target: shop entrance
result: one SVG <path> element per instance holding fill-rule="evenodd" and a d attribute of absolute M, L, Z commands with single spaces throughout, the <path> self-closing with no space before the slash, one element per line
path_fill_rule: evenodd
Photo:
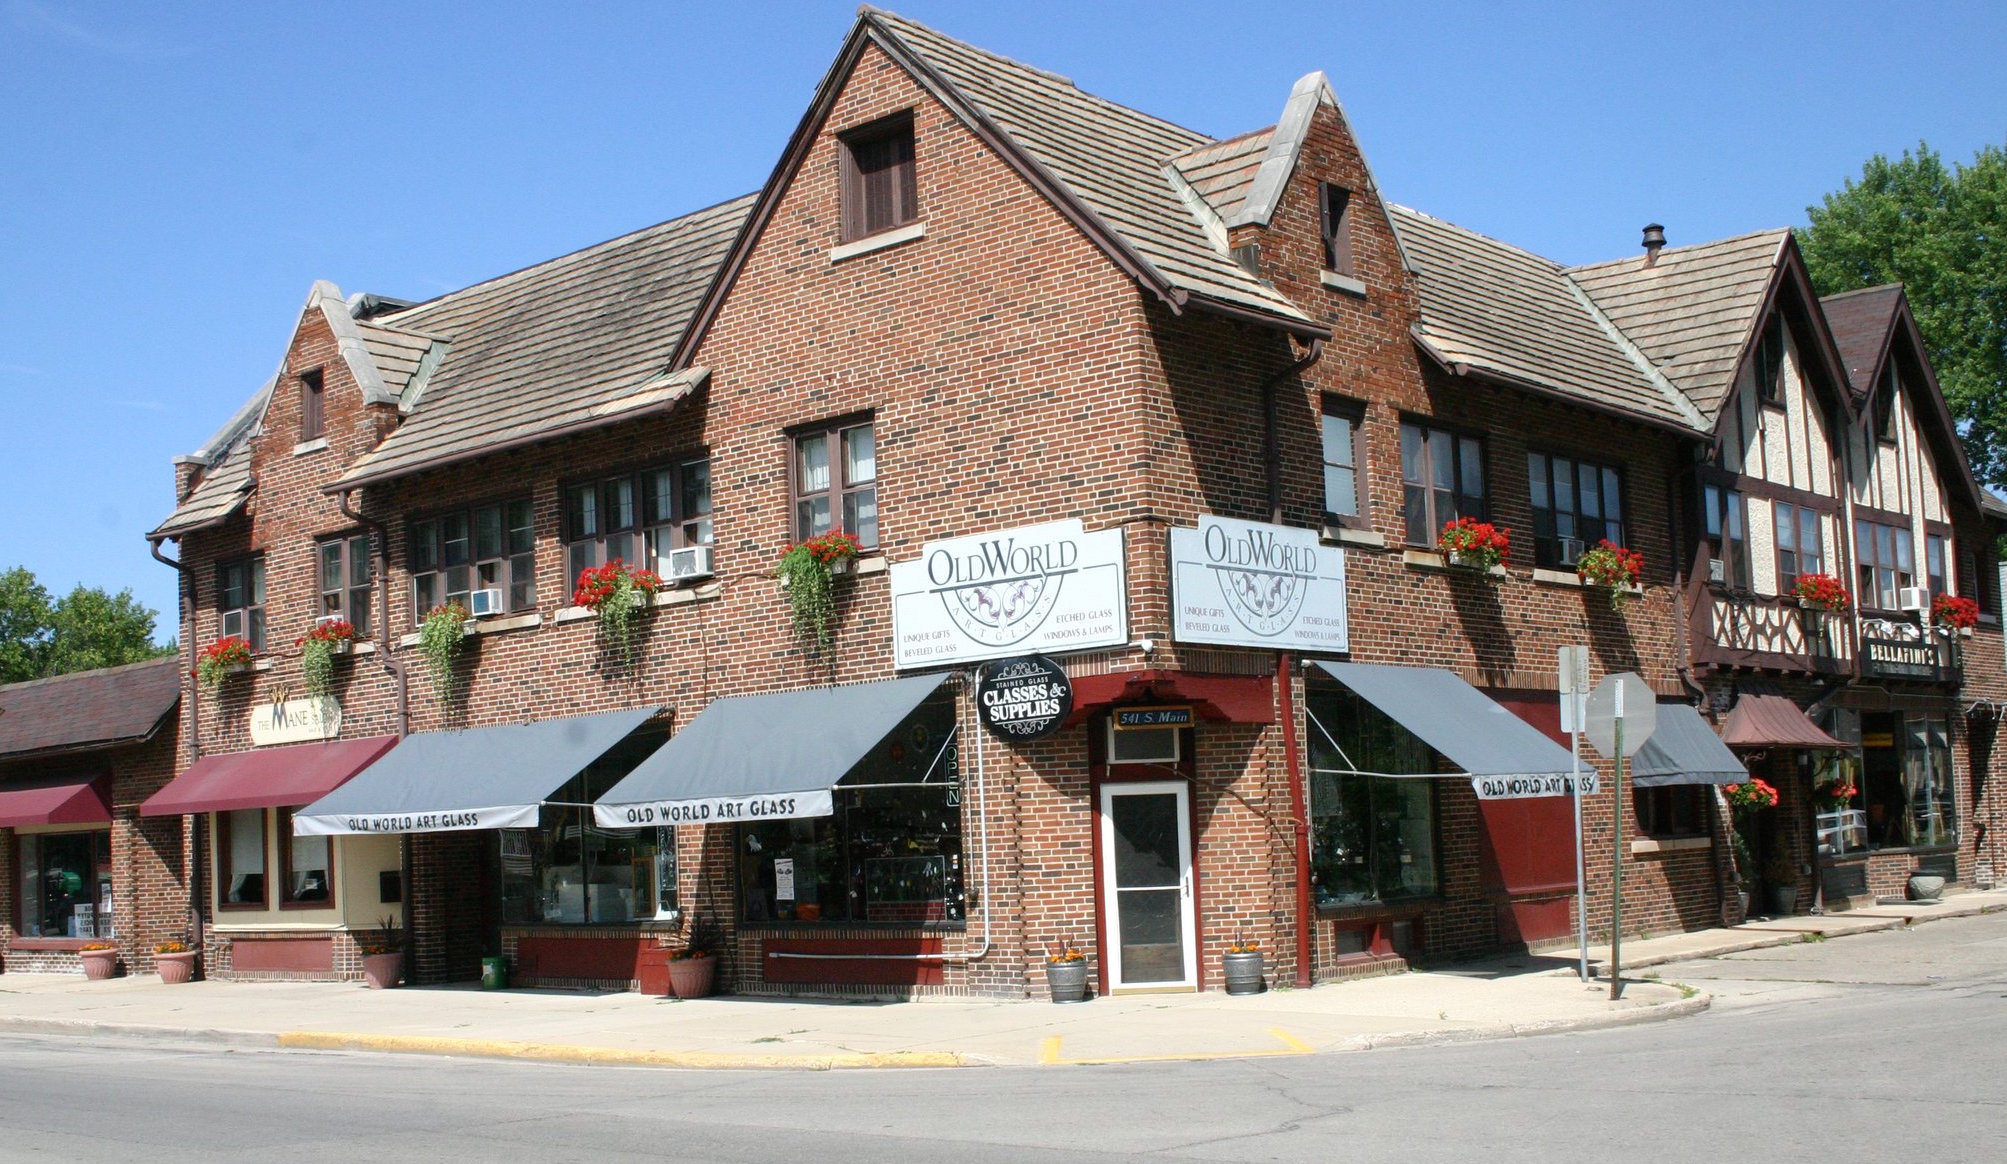
<path fill-rule="evenodd" d="M 1188 786 L 1181 781 L 1103 785 L 1101 792 L 1102 895 L 1109 990 L 1196 989 L 1197 967 Z"/>

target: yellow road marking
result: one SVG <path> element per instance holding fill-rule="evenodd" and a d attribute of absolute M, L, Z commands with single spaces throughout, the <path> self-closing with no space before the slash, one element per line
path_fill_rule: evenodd
<path fill-rule="evenodd" d="M 1122 1056 L 1068 1059 L 1060 1057 L 1061 1036 L 1050 1036 L 1043 1041 L 1039 1058 L 1040 1065 L 1101 1065 L 1151 1062 L 1184 1061 L 1290 1056 L 1313 1054 L 1315 1048 L 1279 1028 L 1270 1027 L 1266 1031 L 1284 1045 L 1282 1049 L 1237 1051 L 1201 1052 L 1140 1056 Z"/>

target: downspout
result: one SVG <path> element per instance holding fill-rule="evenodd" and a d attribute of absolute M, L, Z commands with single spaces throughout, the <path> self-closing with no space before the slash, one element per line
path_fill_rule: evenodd
<path fill-rule="evenodd" d="M 1307 990 L 1312 984 L 1313 925 L 1314 921 L 1310 884 L 1310 835 L 1301 769 L 1301 756 L 1294 712 L 1293 660 L 1290 652 L 1281 651 L 1276 658 L 1276 694 L 1278 715 L 1281 719 L 1294 839 L 1296 901 L 1295 952 L 1295 987 Z M 1264 450 L 1270 523 L 1280 525 L 1283 521 L 1278 388 L 1283 381 L 1307 369 L 1322 357 L 1323 340 L 1313 340 L 1307 354 L 1265 380 L 1261 388 L 1264 417 Z"/>
<path fill-rule="evenodd" d="M 390 631 L 390 575 L 388 559 L 389 532 L 385 523 L 364 516 L 352 503 L 352 490 L 337 494 L 338 508 L 343 515 L 367 528 L 372 534 L 372 555 L 379 595 L 376 633 L 378 640 L 377 658 L 385 671 L 393 677 L 396 685 L 396 736 L 400 741 L 408 735 L 409 713 L 408 667 L 393 652 L 394 643 Z M 406 979 L 415 981 L 417 966 L 415 939 L 412 926 L 412 835 L 404 832 L 400 837 L 400 865 L 399 900 L 403 934 Z"/>
<path fill-rule="evenodd" d="M 190 813 L 187 892 L 188 896 L 188 928 L 186 939 L 189 948 L 200 951 L 202 945 L 203 901 L 204 815 Z M 150 552 L 156 560 L 174 569 L 181 576 L 179 582 L 183 647 L 193 654 L 194 604 L 191 581 L 185 563 L 165 556 L 161 551 L 161 538 L 149 538 Z M 189 749 L 191 763 L 200 758 L 199 711 L 201 704 L 199 696 L 192 694 L 188 701 Z M 192 668 L 184 668 L 184 678 Z"/>

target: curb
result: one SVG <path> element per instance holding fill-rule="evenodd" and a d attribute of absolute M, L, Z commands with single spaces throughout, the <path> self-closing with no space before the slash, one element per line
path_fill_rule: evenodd
<path fill-rule="evenodd" d="M 120 1038 L 253 1049 L 275 1049 L 281 1045 L 279 1036 L 269 1032 L 241 1031 L 206 1028 L 187 1028 L 20 1016 L 0 1016 L 0 1031 L 27 1034 L 52 1034 L 87 1037 Z"/>
<path fill-rule="evenodd" d="M 639 1066 L 688 1069 L 787 1070 L 815 1071 L 900 1068 L 949 1068 L 976 1065 L 965 1056 L 952 1052 L 861 1052 L 798 1056 L 719 1052 L 655 1051 L 524 1042 L 305 1031 L 290 1031 L 277 1034 L 270 1045 L 289 1050 L 321 1050 L 473 1057 L 606 1066 Z"/>
<path fill-rule="evenodd" d="M 1509 1038 L 1530 1037 L 1620 1028 L 1688 1017 L 1711 1009 L 1712 996 L 1704 991 L 1674 1002 L 1643 1007 L 1633 1010 L 1581 1019 L 1559 1019 L 1528 1023 L 1495 1024 L 1456 1031 L 1399 1033 L 1355 1037 L 1336 1049 L 1354 1051 L 1483 1041 Z"/>

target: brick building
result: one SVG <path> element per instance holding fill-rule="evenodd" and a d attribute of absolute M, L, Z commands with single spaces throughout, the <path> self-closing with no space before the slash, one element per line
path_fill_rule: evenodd
<path fill-rule="evenodd" d="M 187 643 L 248 637 L 256 661 L 183 707 L 197 760 L 149 809 L 197 821 L 210 974 L 344 976 L 394 917 L 416 980 L 461 979 L 498 954 L 531 984 L 628 984 L 662 947 L 719 948 L 734 990 L 1036 992 L 1050 948 L 1088 950 L 1104 990 L 1216 987 L 1229 943 L 1258 942 L 1280 980 L 1302 982 L 1568 937 L 1574 925 L 1573 815 L 1553 672 L 1557 647 L 1588 644 L 1593 673 L 1638 672 L 1685 725 L 1726 681 L 1694 617 L 1701 476 L 1723 459 L 1719 399 L 1673 372 L 1623 280 L 1643 259 L 1575 271 L 1385 201 L 1322 74 L 1298 82 L 1273 127 L 1220 142 L 1087 95 L 1071 82 L 865 9 L 761 191 L 420 305 L 314 286 L 276 375 L 178 474 L 178 509 L 151 537 L 180 543 Z M 1715 750 L 1663 746 L 1639 766 L 1656 788 L 1584 797 L 1589 861 L 1608 862 L 1613 829 L 1626 835 L 1625 929 L 1648 933 L 1714 924 L 1736 910 L 1728 813 L 1708 787 L 1741 774 Z M 668 575 L 623 639 L 573 595 L 580 573 L 620 558 Z M 826 638 L 795 619 L 821 585 L 780 565 L 790 546 L 841 529 L 862 549 L 831 582 Z M 306 692 L 299 639 L 335 617 L 357 629 L 326 697 Z M 1509 530 L 1513 547 L 1496 570 L 1442 552 L 1440 530 L 1461 518 Z M 1574 568 L 1603 537 L 1643 555 L 1637 583 L 1612 593 Z M 1592 887 L 1584 912 L 1607 927 L 1608 892 Z M 1755 356 L 1724 340 L 1730 380 Z M 1817 332 L 1819 304 L 1800 296 L 1800 327 Z"/>

